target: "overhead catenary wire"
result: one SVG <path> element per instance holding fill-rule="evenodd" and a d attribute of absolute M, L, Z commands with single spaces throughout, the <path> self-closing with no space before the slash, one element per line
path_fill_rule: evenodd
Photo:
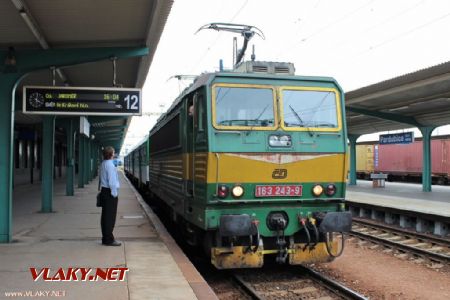
<path fill-rule="evenodd" d="M 365 34 L 372 31 L 382 25 L 385 25 L 394 20 L 398 20 L 398 17 L 402 16 L 414 10 L 421 5 L 426 2 L 426 0 L 422 0 L 420 1 L 415 3 L 411 6 L 405 9 L 382 20 L 358 33 L 361 36 L 365 36 Z M 356 42 L 354 41 L 359 39 L 353 37 L 348 39 L 340 41 L 339 43 L 335 44 L 334 42 L 333 47 L 336 51 L 336 49 L 341 47 L 351 41 L 352 42 Z"/>
<path fill-rule="evenodd" d="M 353 10 L 339 18 L 330 22 L 303 38 L 299 41 L 295 39 L 293 43 L 292 42 L 290 46 L 285 47 L 282 51 L 277 54 L 277 56 L 281 56 L 287 52 L 289 53 L 294 51 L 308 43 L 314 37 L 336 24 L 341 22 L 345 20 L 374 2 L 374 0 L 371 0 L 366 3 Z"/>
<path fill-rule="evenodd" d="M 420 25 L 413 28 L 409 30 L 403 32 L 393 37 L 383 41 L 373 46 L 370 46 L 370 48 L 357 54 L 356 56 L 360 56 L 375 49 L 383 46 L 389 43 L 393 42 L 397 40 L 413 33 L 426 27 L 442 20 L 450 16 L 450 12 L 447 12 L 447 13 L 440 16 Z"/>

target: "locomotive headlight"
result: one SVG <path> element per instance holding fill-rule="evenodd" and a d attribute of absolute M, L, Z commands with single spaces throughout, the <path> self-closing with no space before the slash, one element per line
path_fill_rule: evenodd
<path fill-rule="evenodd" d="M 228 196 L 229 188 L 227 186 L 223 185 L 219 185 L 218 188 L 217 194 L 219 198 L 226 198 Z"/>
<path fill-rule="evenodd" d="M 269 146 L 274 147 L 290 147 L 292 144 L 291 136 L 289 135 L 270 135 L 269 138 Z"/>
<path fill-rule="evenodd" d="M 323 188 L 321 185 L 317 184 L 313 187 L 312 191 L 313 195 L 317 197 L 321 195 L 322 194 L 324 189 Z"/>
<path fill-rule="evenodd" d="M 326 191 L 325 192 L 327 196 L 332 196 L 336 193 L 336 189 L 337 190 L 335 185 L 333 184 L 328 184 L 326 188 Z"/>
<path fill-rule="evenodd" d="M 242 186 L 238 185 L 237 185 L 233 187 L 231 192 L 232 192 L 233 197 L 238 198 L 240 198 L 244 193 L 244 188 Z"/>
<path fill-rule="evenodd" d="M 269 145 L 271 146 L 275 146 L 279 141 L 279 136 L 277 135 L 270 135 L 269 138 Z"/>

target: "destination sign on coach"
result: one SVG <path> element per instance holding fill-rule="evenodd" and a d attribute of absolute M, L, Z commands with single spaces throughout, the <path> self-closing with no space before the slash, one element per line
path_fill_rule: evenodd
<path fill-rule="evenodd" d="M 141 115 L 142 110 L 141 95 L 141 89 L 115 88 L 78 87 L 32 86 L 24 86 L 23 93 L 23 113 L 32 114 L 71 115 Z"/>

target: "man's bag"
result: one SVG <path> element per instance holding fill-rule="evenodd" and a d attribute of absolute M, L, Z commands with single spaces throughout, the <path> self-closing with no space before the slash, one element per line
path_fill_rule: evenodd
<path fill-rule="evenodd" d="M 98 207 L 102 207 L 103 205 L 102 200 L 103 196 L 102 198 L 102 194 L 100 191 L 97 195 L 97 199 L 96 206 Z"/>
<path fill-rule="evenodd" d="M 99 193 L 97 195 L 96 200 L 97 198 L 96 202 L 96 206 L 98 207 L 102 207 L 103 203 L 102 203 L 101 186 L 101 165 L 99 169 L 99 174 L 98 189 Z"/>

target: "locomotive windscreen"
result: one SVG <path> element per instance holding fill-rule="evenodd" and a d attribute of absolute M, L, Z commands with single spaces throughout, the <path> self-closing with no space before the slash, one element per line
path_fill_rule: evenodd
<path fill-rule="evenodd" d="M 241 87 L 219 86 L 215 88 L 216 125 L 225 126 L 267 127 L 274 126 L 274 93 L 272 88 L 264 87 Z"/>
<path fill-rule="evenodd" d="M 336 97 L 335 93 L 330 91 L 293 90 L 289 90 L 285 89 L 282 93 L 283 108 L 284 126 L 289 127 L 308 127 L 316 128 L 320 127 L 333 128 L 338 128 Z"/>

